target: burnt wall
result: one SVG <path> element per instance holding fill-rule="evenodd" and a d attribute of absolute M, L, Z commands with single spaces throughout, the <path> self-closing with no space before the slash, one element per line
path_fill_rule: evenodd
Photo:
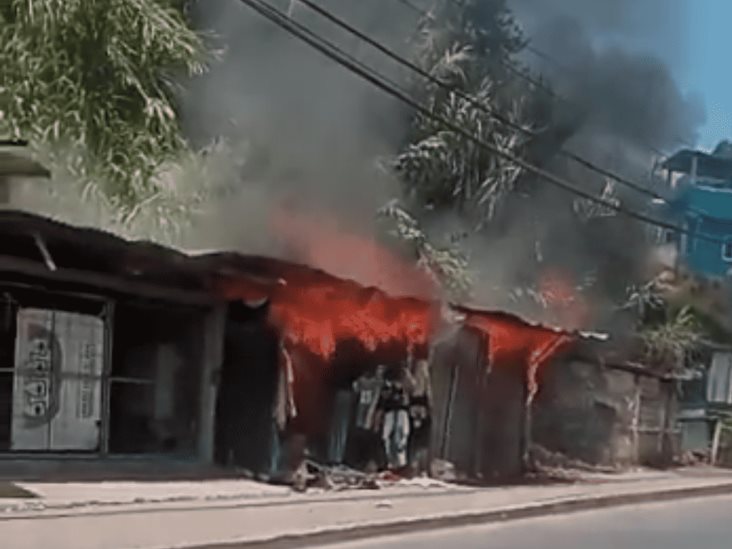
<path fill-rule="evenodd" d="M 590 464 L 605 465 L 616 465 L 629 464 L 635 461 L 634 421 L 636 405 L 636 376 L 628 372 L 604 369 L 595 364 L 579 361 L 554 363 L 544 370 L 539 391 L 534 405 L 532 441 L 547 449 Z"/>

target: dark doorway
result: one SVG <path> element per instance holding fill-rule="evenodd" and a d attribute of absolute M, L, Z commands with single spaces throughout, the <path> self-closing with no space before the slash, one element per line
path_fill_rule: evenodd
<path fill-rule="evenodd" d="M 458 476 L 474 477 L 478 472 L 482 449 L 478 443 L 479 438 L 478 434 L 482 427 L 481 401 L 487 373 L 485 354 L 485 339 L 480 333 L 467 328 L 463 328 L 452 337 L 436 346 L 431 362 L 433 394 L 433 419 L 432 452 L 433 458 L 445 460 L 454 465 Z"/>
<path fill-rule="evenodd" d="M 488 339 L 478 331 L 463 326 L 456 334 L 435 347 L 431 364 L 433 393 L 433 414 L 432 457 L 446 461 L 453 465 L 458 479 L 488 482 L 502 482 L 520 476 L 522 472 L 523 433 L 525 390 L 524 370 L 521 364 L 488 364 Z"/>
<path fill-rule="evenodd" d="M 119 301 L 115 308 L 112 362 L 108 385 L 109 405 L 109 452 L 113 454 L 132 455 L 147 454 L 169 455 L 188 458 L 196 455 L 197 448 L 200 401 L 202 342 L 202 311 L 158 303 L 135 301 Z"/>
<path fill-rule="evenodd" d="M 485 482 L 494 483 L 502 483 L 520 478 L 524 472 L 523 465 L 525 418 L 526 387 L 525 374 L 525 365 L 521 363 L 494 364 L 488 376 L 482 393 L 480 415 L 483 420 L 479 447 L 483 450 L 479 467 L 480 475 Z"/>
<path fill-rule="evenodd" d="M 255 474 L 266 474 L 271 472 L 271 460 L 276 432 L 273 419 L 273 414 L 278 375 L 278 337 L 276 331 L 269 326 L 266 320 L 267 304 L 256 307 L 249 307 L 245 304 L 231 303 L 228 311 L 223 364 L 217 401 L 215 455 L 218 464 L 245 469 Z"/>

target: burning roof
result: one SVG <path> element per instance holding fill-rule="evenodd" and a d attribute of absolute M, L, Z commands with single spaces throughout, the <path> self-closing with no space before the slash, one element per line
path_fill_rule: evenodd
<path fill-rule="evenodd" d="M 358 341 L 365 350 L 374 351 L 380 347 L 395 344 L 407 349 L 425 346 L 439 322 L 440 307 L 438 303 L 410 297 L 391 297 L 378 288 L 363 286 L 355 282 L 338 278 L 319 270 L 271 258 L 218 254 L 201 258 L 224 266 L 219 271 L 220 277 L 215 284 L 215 290 L 228 300 L 256 301 L 265 298 L 270 302 L 270 321 L 283 332 L 283 337 L 291 344 L 304 346 L 313 354 L 327 360 L 335 353 L 338 342 Z"/>
<path fill-rule="evenodd" d="M 340 341 L 358 341 L 365 350 L 374 351 L 381 346 L 398 344 L 406 351 L 425 346 L 434 338 L 445 323 L 457 321 L 482 333 L 490 339 L 488 363 L 512 363 L 524 366 L 545 360 L 559 347 L 579 337 L 603 337 L 598 335 L 565 330 L 528 322 L 515 315 L 455 305 L 448 305 L 454 319 L 445 319 L 445 307 L 437 301 L 408 297 L 393 297 L 379 289 L 336 277 L 314 268 L 269 258 L 240 256 L 233 254 L 214 254 L 201 258 L 218 263 L 219 276 L 215 290 L 228 300 L 258 301 L 266 298 L 270 303 L 270 319 L 290 344 L 304 346 L 313 354 L 325 359 L 332 357 Z"/>
<path fill-rule="evenodd" d="M 378 288 L 363 285 L 308 266 L 271 258 L 227 253 L 215 253 L 193 256 L 143 242 L 129 242 L 105 232 L 75 227 L 30 214 L 18 212 L 4 212 L 0 218 L 8 234 L 40 234 L 54 256 L 60 257 L 59 273 L 79 255 L 79 263 L 73 265 L 75 269 L 105 270 L 120 276 L 134 268 L 134 279 L 161 280 L 163 276 L 189 286 L 191 293 L 210 292 L 213 300 L 256 302 L 269 301 L 269 321 L 280 330 L 288 344 L 305 348 L 313 355 L 327 361 L 332 358 L 340 342 L 357 342 L 364 350 L 371 352 L 388 347 L 401 349 L 405 353 L 425 349 L 445 325 L 460 322 L 485 334 L 490 339 L 488 363 L 517 363 L 525 366 L 547 358 L 546 353 L 558 341 L 566 342 L 590 335 L 530 323 L 514 315 L 456 305 L 446 305 L 436 300 L 413 297 L 395 297 Z M 77 249 L 87 251 L 83 266 Z M 40 256 L 34 249 L 27 256 Z M 5 254 L 14 255 L 15 249 L 9 249 Z M 206 291 L 204 280 L 210 280 Z"/>

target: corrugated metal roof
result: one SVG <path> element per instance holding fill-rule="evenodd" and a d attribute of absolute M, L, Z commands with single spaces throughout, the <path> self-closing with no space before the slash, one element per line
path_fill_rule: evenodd
<path fill-rule="evenodd" d="M 275 258 L 220 251 L 196 252 L 185 252 L 146 241 L 132 241 L 99 229 L 75 226 L 35 214 L 14 210 L 0 210 L 0 231 L 7 235 L 39 233 L 50 242 L 65 243 L 90 259 L 96 256 L 107 258 L 110 272 L 128 273 L 141 278 L 172 281 L 178 276 L 183 280 L 190 279 L 192 286 L 199 286 L 201 279 L 217 273 L 268 280 L 274 283 L 286 279 L 286 275 L 326 280 L 357 287 L 365 292 L 374 291 L 386 294 L 380 288 L 365 286 L 351 280 L 344 279 L 310 266 Z M 512 313 L 464 305 L 450 304 L 451 309 L 459 313 L 479 314 L 505 318 L 526 325 L 549 330 L 587 340 L 604 341 L 610 339 L 606 333 L 573 330 L 531 321 Z M 393 296 L 395 300 L 416 301 L 425 302 L 415 297 Z"/>
<path fill-rule="evenodd" d="M 9 272 L 23 268 L 47 267 L 36 239 L 40 240 L 47 249 L 59 273 L 90 273 L 136 284 L 143 284 L 163 288 L 178 289 L 178 294 L 207 295 L 207 279 L 198 266 L 186 256 L 172 249 L 149 242 L 130 241 L 108 232 L 92 228 L 78 227 L 31 213 L 15 210 L 0 210 L 0 233 L 4 236 L 0 241 L 0 269 Z"/>
<path fill-rule="evenodd" d="M 29 149 L 23 142 L 5 141 L 0 140 L 0 176 L 41 177 L 46 178 L 50 177 L 50 171 L 34 159 Z"/>

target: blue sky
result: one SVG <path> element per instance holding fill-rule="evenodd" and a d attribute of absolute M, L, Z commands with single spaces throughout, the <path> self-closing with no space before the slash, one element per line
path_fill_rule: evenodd
<path fill-rule="evenodd" d="M 672 67 L 681 86 L 688 93 L 695 93 L 700 96 L 705 107 L 707 121 L 700 133 L 699 147 L 710 148 L 724 138 L 732 139 L 732 0 L 687 0 L 687 14 L 688 30 L 685 59 L 682 67 Z"/>

